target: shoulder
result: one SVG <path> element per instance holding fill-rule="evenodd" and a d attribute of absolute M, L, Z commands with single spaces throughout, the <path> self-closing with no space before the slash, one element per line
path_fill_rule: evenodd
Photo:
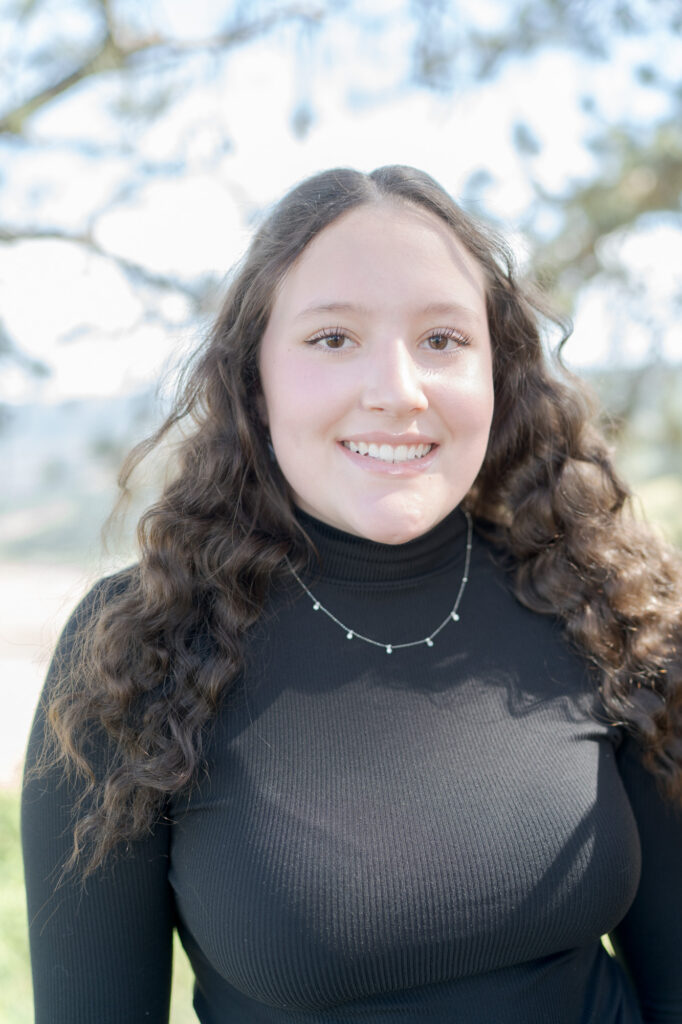
<path fill-rule="evenodd" d="M 81 631 L 93 625 L 105 609 L 109 608 L 121 597 L 133 589 L 139 578 L 139 566 L 135 564 L 101 578 L 90 587 L 72 611 L 67 621 L 62 634 L 62 638 L 74 637 Z"/>
<path fill-rule="evenodd" d="M 65 675 L 70 675 L 75 665 L 80 662 L 98 623 L 107 610 L 111 609 L 120 598 L 131 591 L 139 577 L 139 566 L 133 565 L 101 578 L 90 587 L 71 612 L 61 632 L 51 659 L 43 695 L 51 694 L 59 679 L 63 679 Z"/>

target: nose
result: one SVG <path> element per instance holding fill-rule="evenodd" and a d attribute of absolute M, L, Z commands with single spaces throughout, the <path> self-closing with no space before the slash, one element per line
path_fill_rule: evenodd
<path fill-rule="evenodd" d="M 367 410 L 384 412 L 395 417 L 426 410 L 428 402 L 424 389 L 421 370 L 403 341 L 396 339 L 386 344 L 378 346 L 362 368 L 363 376 L 362 407 Z"/>

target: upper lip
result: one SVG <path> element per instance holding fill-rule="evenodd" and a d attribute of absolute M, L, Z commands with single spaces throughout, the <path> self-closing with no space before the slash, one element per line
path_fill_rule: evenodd
<path fill-rule="evenodd" d="M 402 445 L 410 446 L 423 444 L 424 445 L 433 445 L 437 443 L 435 440 L 425 435 L 410 433 L 395 435 L 373 431 L 375 432 L 359 433 L 343 436 L 340 441 L 359 443 L 359 442 L 374 443 L 379 445 L 386 444 L 395 447 Z"/>

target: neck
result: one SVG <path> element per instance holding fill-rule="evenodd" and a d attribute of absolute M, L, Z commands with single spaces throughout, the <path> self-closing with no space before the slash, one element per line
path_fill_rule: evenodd
<path fill-rule="evenodd" d="M 390 545 L 349 534 L 319 520 L 300 510 L 295 515 L 319 554 L 319 569 L 327 581 L 367 583 L 382 582 L 388 583 L 413 580 L 436 571 L 449 571 L 462 561 L 466 542 L 467 526 L 466 514 L 458 507 L 427 533 L 404 544 Z"/>

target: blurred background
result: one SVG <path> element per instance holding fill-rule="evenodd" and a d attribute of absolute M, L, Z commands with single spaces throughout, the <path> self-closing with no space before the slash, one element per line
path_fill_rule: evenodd
<path fill-rule="evenodd" d="M 0 1018 L 10 1024 L 32 1021 L 17 837 L 17 787 L 25 740 L 50 648 L 66 615 L 94 577 L 134 558 L 133 521 L 154 478 L 140 482 L 130 516 L 103 550 L 99 530 L 116 497 L 116 473 L 126 451 L 160 422 L 179 363 L 206 334 L 229 274 L 263 211 L 297 180 L 325 167 L 348 165 L 368 170 L 385 163 L 410 163 L 431 172 L 469 211 L 488 219 L 510 239 L 523 272 L 538 278 L 575 325 L 563 357 L 598 393 L 618 463 L 638 496 L 638 507 L 675 543 L 682 543 L 682 12 L 679 0 L 263 0 L 228 2 L 190 0 L 0 0 L 0 681 L 3 711 L 0 722 L 0 917 Z M 187 973 L 181 962 L 173 1022 L 191 1021 Z"/>

